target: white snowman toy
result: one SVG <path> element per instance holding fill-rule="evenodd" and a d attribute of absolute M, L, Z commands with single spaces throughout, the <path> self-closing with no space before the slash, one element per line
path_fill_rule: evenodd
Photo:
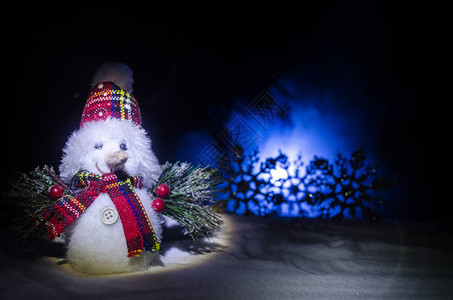
<path fill-rule="evenodd" d="M 67 249 L 67 260 L 76 270 L 92 274 L 120 273 L 147 270 L 157 256 L 161 241 L 163 217 L 152 208 L 153 197 L 146 190 L 155 184 L 161 174 L 161 167 L 151 148 L 151 141 L 141 124 L 141 118 L 138 104 L 132 94 L 132 71 L 124 64 L 109 63 L 100 67 L 93 78 L 92 87 L 83 112 L 79 129 L 72 133 L 63 150 L 63 157 L 59 169 L 61 180 L 79 188 L 74 196 L 61 198 L 52 209 L 59 212 L 45 223 L 51 239 L 64 232 Z"/>

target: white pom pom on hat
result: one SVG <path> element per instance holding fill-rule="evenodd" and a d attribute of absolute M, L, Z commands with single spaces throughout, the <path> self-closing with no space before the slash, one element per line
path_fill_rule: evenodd
<path fill-rule="evenodd" d="M 118 86 L 126 91 L 127 93 L 132 94 L 133 92 L 133 72 L 127 64 L 115 62 L 108 62 L 101 65 L 96 71 L 93 77 L 92 81 L 91 88 L 102 82 L 113 82 Z"/>

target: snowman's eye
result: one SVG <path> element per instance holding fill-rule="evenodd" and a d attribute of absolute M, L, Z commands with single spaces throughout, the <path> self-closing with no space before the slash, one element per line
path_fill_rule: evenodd
<path fill-rule="evenodd" d="M 94 147 L 96 148 L 94 149 L 101 150 L 103 147 L 103 143 L 96 143 Z"/>
<path fill-rule="evenodd" d="M 120 145 L 120 149 L 124 151 L 126 151 L 128 148 L 126 144 L 125 143 L 121 143 Z"/>

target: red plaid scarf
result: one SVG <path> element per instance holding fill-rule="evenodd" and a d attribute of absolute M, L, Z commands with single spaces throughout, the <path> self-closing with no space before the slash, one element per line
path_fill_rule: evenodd
<path fill-rule="evenodd" d="M 137 177 L 128 178 L 123 181 L 119 180 L 115 173 L 106 173 L 101 176 L 84 171 L 79 171 L 74 178 L 78 180 L 78 185 L 86 188 L 81 193 L 76 196 L 69 195 L 65 196 L 58 200 L 49 207 L 40 212 L 40 220 L 44 222 L 48 231 L 50 240 L 53 239 L 60 234 L 70 225 L 93 203 L 100 193 L 107 193 L 116 207 L 120 217 L 127 243 L 128 253 L 128 258 L 137 255 L 145 249 L 154 252 L 160 250 L 160 246 L 155 233 L 139 198 L 134 191 L 134 186 L 141 188 L 141 180 Z"/>

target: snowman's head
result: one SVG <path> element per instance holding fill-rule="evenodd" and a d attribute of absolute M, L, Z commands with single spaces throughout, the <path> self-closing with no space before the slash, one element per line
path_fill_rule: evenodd
<path fill-rule="evenodd" d="M 63 158 L 59 169 L 60 175 L 64 181 L 70 182 L 73 176 L 80 170 L 85 170 L 100 175 L 114 171 L 122 170 L 131 176 L 137 176 L 141 174 L 144 186 L 152 186 L 157 180 L 161 172 L 161 168 L 156 157 L 151 148 L 151 141 L 146 132 L 141 126 L 137 126 L 131 122 L 111 118 L 99 121 L 85 123 L 81 128 L 73 133 L 69 138 L 63 150 Z"/>

